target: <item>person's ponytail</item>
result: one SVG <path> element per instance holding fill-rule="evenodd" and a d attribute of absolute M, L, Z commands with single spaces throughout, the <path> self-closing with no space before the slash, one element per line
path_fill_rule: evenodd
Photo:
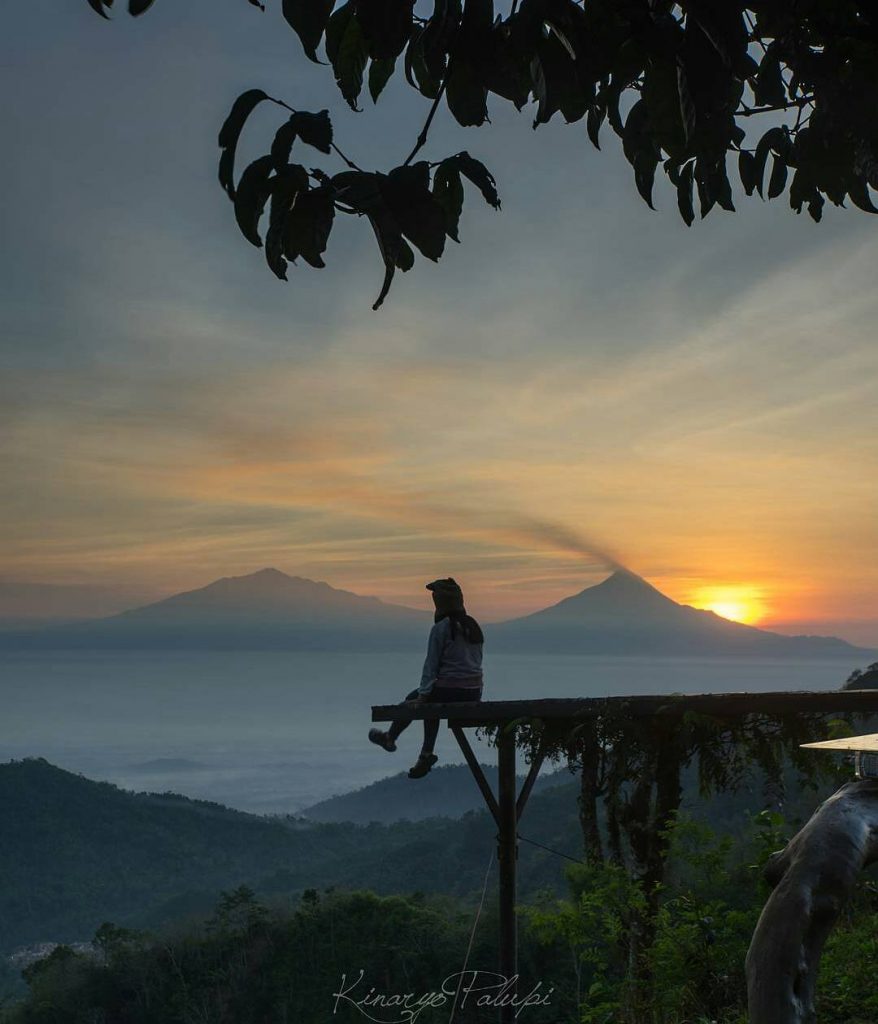
<path fill-rule="evenodd" d="M 468 643 L 477 644 L 484 644 L 484 638 L 483 632 L 478 622 L 463 610 L 458 610 L 447 613 L 450 623 L 452 638 L 455 636 L 457 624 L 461 627 L 464 637 Z"/>

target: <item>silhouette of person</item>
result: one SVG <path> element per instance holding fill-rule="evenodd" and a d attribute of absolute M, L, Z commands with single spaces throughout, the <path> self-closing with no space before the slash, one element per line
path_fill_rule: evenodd
<path fill-rule="evenodd" d="M 484 636 L 478 622 L 466 612 L 461 587 L 451 577 L 427 583 L 426 588 L 431 591 L 435 609 L 434 622 L 428 640 L 427 653 L 419 687 L 406 695 L 405 704 L 416 705 L 426 702 L 480 701 L 483 687 L 482 658 Z M 420 755 L 408 774 L 411 779 L 425 776 L 437 762 L 434 747 L 439 727 L 439 719 L 424 720 L 424 739 Z M 369 740 L 390 752 L 396 751 L 396 740 L 413 719 L 392 722 L 387 732 L 374 728 L 369 731 Z"/>

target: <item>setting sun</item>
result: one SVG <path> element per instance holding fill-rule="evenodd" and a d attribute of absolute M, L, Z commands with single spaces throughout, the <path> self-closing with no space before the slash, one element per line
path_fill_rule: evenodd
<path fill-rule="evenodd" d="M 711 611 L 724 618 L 747 624 L 755 624 L 765 615 L 765 609 L 760 597 L 758 589 L 752 586 L 736 585 L 737 586 L 702 587 L 696 593 L 691 602 L 694 607 Z"/>

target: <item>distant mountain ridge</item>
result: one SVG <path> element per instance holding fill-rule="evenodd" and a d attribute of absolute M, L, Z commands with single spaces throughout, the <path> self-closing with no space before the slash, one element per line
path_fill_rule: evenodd
<path fill-rule="evenodd" d="M 422 646 L 430 620 L 427 613 L 332 587 L 326 583 L 286 574 L 270 567 L 248 575 L 222 578 L 202 587 L 102 619 L 0 637 L 0 645 L 65 648 L 144 648 L 355 650 L 409 649 Z"/>
<path fill-rule="evenodd" d="M 29 648 L 192 649 L 271 649 L 357 651 L 422 650 L 432 619 L 429 613 L 335 588 L 327 584 L 268 568 L 248 575 L 222 578 L 208 585 L 106 618 L 57 627 L 0 634 L 0 646 Z M 713 613 L 676 603 L 633 572 L 618 570 L 602 582 L 534 613 L 486 627 L 488 650 L 503 653 L 542 653 L 671 656 L 755 656 L 785 658 L 837 657 L 857 659 L 874 653 L 833 637 L 789 637 L 725 619 Z"/>
<path fill-rule="evenodd" d="M 789 637 L 722 618 L 713 612 L 678 604 L 636 574 L 626 570 L 618 570 L 605 580 L 540 611 L 495 625 L 490 635 L 498 651 L 521 653 L 545 652 L 614 655 L 690 656 L 841 657 L 858 654 L 861 650 L 841 639 L 830 637 Z"/>

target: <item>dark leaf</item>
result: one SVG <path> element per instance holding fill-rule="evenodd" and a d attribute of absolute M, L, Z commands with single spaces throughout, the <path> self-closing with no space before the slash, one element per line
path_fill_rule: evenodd
<path fill-rule="evenodd" d="M 623 129 L 619 108 L 619 102 L 622 94 L 643 72 L 647 57 L 642 46 L 633 39 L 628 39 L 615 51 L 610 84 L 602 91 L 607 107 L 607 118 L 614 131 L 621 136 Z"/>
<path fill-rule="evenodd" d="M 714 183 L 715 179 L 708 167 L 703 161 L 699 160 L 695 165 L 694 172 L 699 200 L 700 216 L 704 219 L 716 203 L 716 196 L 714 190 Z"/>
<path fill-rule="evenodd" d="M 588 111 L 586 125 L 588 136 L 595 148 L 600 149 L 599 140 L 599 131 L 606 115 L 606 108 L 599 104 L 593 104 Z"/>
<path fill-rule="evenodd" d="M 220 185 L 233 200 L 235 196 L 234 173 L 234 165 L 235 153 L 240 134 L 247 119 L 255 107 L 268 96 L 262 89 L 251 89 L 240 95 L 235 102 L 219 133 L 218 142 L 223 151 L 220 160 L 219 175 Z"/>
<path fill-rule="evenodd" d="M 801 168 L 797 168 L 790 184 L 789 199 L 791 208 L 800 213 L 805 203 L 812 199 L 815 194 L 819 195 L 809 174 Z"/>
<path fill-rule="evenodd" d="M 325 30 L 325 41 L 326 55 L 333 66 L 337 60 L 341 42 L 348 25 L 355 12 L 355 3 L 351 0 L 333 12 L 327 22 Z"/>
<path fill-rule="evenodd" d="M 775 127 L 768 130 L 762 137 L 757 145 L 755 154 L 753 171 L 756 191 L 763 197 L 763 184 L 765 166 L 769 152 L 786 152 L 788 145 L 788 140 L 782 127 Z"/>
<path fill-rule="evenodd" d="M 723 209 L 734 213 L 735 209 L 732 198 L 731 187 L 726 170 L 725 158 L 723 157 L 716 166 L 711 177 L 712 192 L 718 205 Z"/>
<path fill-rule="evenodd" d="M 482 47 L 477 63 L 482 82 L 489 92 L 508 100 L 520 111 L 528 101 L 531 91 L 530 59 L 522 49 L 514 45 L 508 28 L 502 24 L 498 24 L 491 31 Z"/>
<path fill-rule="evenodd" d="M 822 218 L 822 211 L 824 204 L 824 197 L 815 189 L 812 197 L 808 202 L 808 213 L 815 222 L 819 223 Z"/>
<path fill-rule="evenodd" d="M 458 57 L 452 60 L 446 83 L 446 99 L 449 108 L 456 121 L 463 127 L 481 126 L 488 118 L 487 105 L 487 90 L 482 83 L 477 67 L 462 57 Z"/>
<path fill-rule="evenodd" d="M 334 222 L 335 208 L 330 189 L 323 187 L 307 191 L 297 192 L 292 208 L 287 215 L 284 228 L 284 255 L 293 260 L 300 256 L 311 266 L 319 269 L 325 266 L 322 256 L 326 249 L 330 233 Z"/>
<path fill-rule="evenodd" d="M 245 238 L 257 247 L 262 247 L 262 241 L 258 232 L 258 223 L 270 194 L 269 176 L 274 168 L 272 157 L 268 155 L 259 158 L 249 165 L 242 174 L 234 198 L 234 207 L 236 220 Z"/>
<path fill-rule="evenodd" d="M 408 83 L 416 88 L 427 98 L 434 99 L 438 96 L 441 85 L 441 79 L 435 76 L 430 70 L 425 60 L 423 48 L 424 31 L 418 31 L 413 37 L 406 51 L 405 58 L 405 72 Z"/>
<path fill-rule="evenodd" d="M 494 178 L 483 163 L 472 157 L 465 151 L 454 156 L 455 165 L 464 176 L 480 190 L 486 202 L 495 209 L 499 210 L 501 205 Z"/>
<path fill-rule="evenodd" d="M 645 139 L 649 140 L 648 129 L 648 108 L 642 99 L 634 103 L 629 112 L 622 131 L 623 149 L 624 154 L 629 163 L 633 165 Z"/>
<path fill-rule="evenodd" d="M 675 160 L 682 160 L 686 154 L 687 141 L 694 128 L 687 129 L 681 108 L 680 78 L 677 64 L 672 60 L 653 61 L 646 73 L 641 95 L 648 114 L 647 122 L 640 130 L 646 130 L 651 138 L 652 145 L 664 151 Z"/>
<path fill-rule="evenodd" d="M 375 206 L 368 216 L 377 240 L 385 267 L 385 275 L 381 290 L 372 308 L 376 310 L 381 306 L 390 288 L 396 268 L 401 261 L 408 266 L 408 255 L 414 256 L 402 237 L 399 227 L 385 206 L 381 205 Z"/>
<path fill-rule="evenodd" d="M 384 205 L 379 186 L 379 175 L 369 172 L 351 170 L 341 172 L 333 176 L 331 180 L 331 185 L 334 197 L 339 202 L 351 207 L 359 213 L 367 214 L 376 205 Z"/>
<path fill-rule="evenodd" d="M 402 52 L 411 37 L 413 0 L 357 0 L 356 14 L 367 43 L 369 57 L 374 61 L 390 60 L 394 61 Z"/>
<path fill-rule="evenodd" d="M 865 212 L 874 213 L 878 213 L 878 211 L 872 201 L 865 179 L 866 178 L 858 177 L 853 179 L 849 182 L 848 189 L 848 194 L 851 200 L 856 207 Z"/>
<path fill-rule="evenodd" d="M 438 260 L 444 250 L 446 234 L 446 222 L 443 208 L 430 191 L 429 165 L 422 161 L 411 165 L 395 168 L 380 180 L 380 187 L 387 206 L 403 234 L 423 255 L 432 260 Z"/>
<path fill-rule="evenodd" d="M 756 176 L 756 163 L 753 154 L 747 151 L 743 150 L 739 152 L 739 173 L 742 185 L 747 195 L 752 195 L 757 183 Z"/>
<path fill-rule="evenodd" d="M 109 17 L 105 10 L 105 6 L 110 7 L 112 4 L 112 0 L 87 0 L 91 8 L 102 17 L 109 20 Z"/>
<path fill-rule="evenodd" d="M 758 105 L 780 105 L 786 101 L 786 90 L 782 76 L 780 61 L 773 43 L 771 44 L 761 62 L 756 77 L 754 92 L 755 99 Z"/>
<path fill-rule="evenodd" d="M 560 111 L 569 124 L 585 116 L 589 104 L 593 99 L 593 86 L 589 94 L 584 90 L 577 71 L 576 63 L 555 33 L 546 38 L 540 38 L 530 65 L 533 92 L 538 105 L 533 126 L 548 122 L 555 113 Z"/>
<path fill-rule="evenodd" d="M 154 0 L 129 0 L 129 14 L 136 17 L 146 12 L 153 4 Z"/>
<path fill-rule="evenodd" d="M 656 168 L 659 162 L 654 150 L 650 148 L 639 152 L 634 162 L 635 183 L 640 195 L 651 209 L 655 209 L 652 199 L 652 192 Z"/>
<path fill-rule="evenodd" d="M 408 270 L 413 263 L 413 255 L 402 236 L 402 231 L 385 200 L 387 178 L 383 175 L 369 172 L 347 171 L 335 175 L 332 179 L 330 194 L 340 203 L 368 216 L 377 240 L 385 266 L 385 275 L 382 289 L 373 307 L 376 311 L 383 302 L 388 292 L 396 269 Z M 423 182 L 423 172 L 421 168 L 414 171 Z"/>
<path fill-rule="evenodd" d="M 748 32 L 741 12 L 740 5 L 709 0 L 688 0 L 686 7 L 689 18 L 697 24 L 700 31 L 709 42 L 721 65 L 742 77 L 747 77 L 752 67 L 747 57 Z"/>
<path fill-rule="evenodd" d="M 319 63 L 316 51 L 326 29 L 335 0 L 283 0 L 283 16 L 299 37 L 307 57 L 315 63 Z"/>
<path fill-rule="evenodd" d="M 271 155 L 275 168 L 279 171 L 288 164 L 292 147 L 297 135 L 294 119 L 292 116 L 285 124 L 280 127 L 275 135 L 271 148 Z"/>
<path fill-rule="evenodd" d="M 630 110 L 623 129 L 623 152 L 634 170 L 636 186 L 640 195 L 649 206 L 654 209 L 652 201 L 652 192 L 655 170 L 659 161 L 660 153 L 650 133 L 651 124 L 646 100 L 640 99 Z"/>
<path fill-rule="evenodd" d="M 464 0 L 463 11 L 461 25 L 462 30 L 461 35 L 466 35 L 484 38 L 486 34 L 490 32 L 494 22 L 494 0 Z"/>
<path fill-rule="evenodd" d="M 328 22 L 326 43 L 327 53 L 333 66 L 337 83 L 345 100 L 353 110 L 358 110 L 357 102 L 362 88 L 364 71 L 368 60 L 368 46 L 360 23 L 356 15 L 354 0 L 350 1 L 332 15 Z"/>
<path fill-rule="evenodd" d="M 284 231 L 287 215 L 295 202 L 298 194 L 309 187 L 308 175 L 304 167 L 297 165 L 284 167 L 281 173 L 271 180 L 271 199 L 268 229 L 265 240 L 265 253 L 268 266 L 279 279 L 286 280 L 287 261 L 284 257 Z"/>
<path fill-rule="evenodd" d="M 457 37 L 462 15 L 461 0 L 435 0 L 434 11 L 421 37 L 421 44 L 425 62 L 430 74 L 433 78 L 441 81 L 447 68 L 449 52 Z"/>
<path fill-rule="evenodd" d="M 387 58 L 379 60 L 372 60 L 369 67 L 368 83 L 369 87 L 369 91 L 373 102 L 377 102 L 380 95 L 393 73 L 395 68 L 395 58 Z"/>
<path fill-rule="evenodd" d="M 291 119 L 296 133 L 302 141 L 324 153 L 330 154 L 333 137 L 333 130 L 328 111 L 324 109 L 317 113 L 299 111 L 292 115 Z"/>
<path fill-rule="evenodd" d="M 771 199 L 781 195 L 786 185 L 787 177 L 787 165 L 784 159 L 775 156 L 773 161 L 772 170 L 769 181 L 768 192 L 768 198 Z"/>
<path fill-rule="evenodd" d="M 399 242 L 396 260 L 396 266 L 405 273 L 412 268 L 414 264 L 414 252 L 404 238 L 400 237 Z"/>
<path fill-rule="evenodd" d="M 684 141 L 687 146 L 695 134 L 698 122 L 696 105 L 690 90 L 685 64 L 679 57 L 675 62 L 678 103 L 681 123 L 683 127 Z"/>
<path fill-rule="evenodd" d="M 433 183 L 433 194 L 436 200 L 442 208 L 445 219 L 445 230 L 447 235 L 455 241 L 459 242 L 458 226 L 463 204 L 464 193 L 459 168 L 454 164 L 453 159 L 441 162 L 434 174 Z"/>

